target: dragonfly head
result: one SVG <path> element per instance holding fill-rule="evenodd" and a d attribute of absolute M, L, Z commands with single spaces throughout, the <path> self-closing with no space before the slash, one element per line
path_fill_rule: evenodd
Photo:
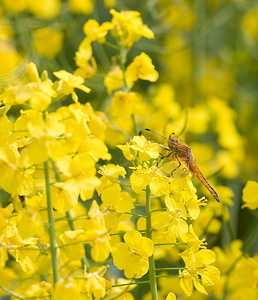
<path fill-rule="evenodd" d="M 174 137 L 173 138 L 170 134 L 169 138 L 169 142 L 170 141 L 173 143 L 178 143 L 178 139 Z"/>

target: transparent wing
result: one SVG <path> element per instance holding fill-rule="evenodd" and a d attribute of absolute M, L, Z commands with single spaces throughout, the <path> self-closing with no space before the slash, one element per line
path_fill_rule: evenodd
<path fill-rule="evenodd" d="M 179 178 L 187 176 L 189 174 L 189 170 L 185 163 L 181 162 L 181 166 L 179 168 L 179 164 L 177 160 L 171 155 L 170 159 L 168 161 L 168 158 L 160 159 L 159 166 L 158 164 L 159 170 L 159 171 L 165 175 L 166 176 L 171 176 L 174 178 Z"/>
<path fill-rule="evenodd" d="M 146 128 L 146 129 L 141 130 L 139 134 L 145 136 L 146 139 L 151 140 L 151 141 L 159 144 L 162 145 L 167 148 L 168 139 L 165 137 L 156 132 Z"/>

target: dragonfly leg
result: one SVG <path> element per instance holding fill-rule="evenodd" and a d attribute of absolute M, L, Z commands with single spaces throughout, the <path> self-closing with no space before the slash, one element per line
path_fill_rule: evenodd
<path fill-rule="evenodd" d="M 168 151 L 171 150 L 171 149 L 164 146 L 160 145 L 161 149 L 162 147 L 163 149 Z"/>
<path fill-rule="evenodd" d="M 161 155 L 160 160 L 161 160 L 170 156 L 173 152 L 170 152 L 170 153 L 164 156 L 162 153 L 158 153 Z M 158 166 L 158 165 L 160 161 L 159 160 L 156 164 L 157 168 Z M 166 148 L 165 148 L 166 150 L 168 149 Z M 169 148 L 168 150 L 170 150 Z"/>
<path fill-rule="evenodd" d="M 179 164 L 178 165 L 175 169 L 171 171 L 171 175 L 173 178 L 173 174 L 181 165 L 181 163 L 178 157 L 175 155 L 175 157 L 177 160 Z"/>

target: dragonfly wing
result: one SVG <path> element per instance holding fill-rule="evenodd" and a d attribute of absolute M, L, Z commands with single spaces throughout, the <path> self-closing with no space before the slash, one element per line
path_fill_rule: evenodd
<path fill-rule="evenodd" d="M 174 178 L 181 178 L 186 176 L 189 174 L 189 170 L 186 165 L 182 162 L 180 167 L 177 166 L 179 165 L 177 160 L 175 159 L 170 159 L 170 160 L 166 162 L 167 161 L 162 162 L 161 160 L 159 167 L 160 172 L 161 172 L 166 176 L 171 176 Z"/>
<path fill-rule="evenodd" d="M 140 131 L 139 135 L 141 135 L 145 136 L 145 138 L 151 141 L 159 144 L 164 146 L 164 147 L 168 148 L 167 143 L 168 143 L 168 139 L 165 137 L 149 129 L 142 129 L 144 130 Z"/>

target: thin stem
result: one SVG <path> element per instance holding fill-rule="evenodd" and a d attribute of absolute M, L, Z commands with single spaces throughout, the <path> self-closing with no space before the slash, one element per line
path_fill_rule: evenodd
<path fill-rule="evenodd" d="M 26 250 L 37 251 L 41 251 L 41 252 L 45 251 L 49 251 L 50 249 L 46 247 L 47 248 L 35 248 L 23 246 L 11 245 L 7 245 L 4 243 L 0 242 L 0 249 L 3 248 L 11 250 L 23 250 L 28 251 Z"/>
<path fill-rule="evenodd" d="M 0 286 L 0 290 L 1 289 L 10 295 L 19 299 L 23 299 L 25 298 L 12 291 L 2 286 Z"/>
<path fill-rule="evenodd" d="M 158 300 L 157 287 L 156 277 L 155 270 L 154 254 L 150 257 L 149 258 L 149 281 L 151 292 L 152 300 Z M 146 188 L 146 237 L 150 239 L 152 239 L 152 235 L 151 218 L 151 208 L 150 189 L 148 185 Z"/>
<path fill-rule="evenodd" d="M 105 41 L 105 45 L 106 45 L 116 50 L 117 51 L 119 51 L 119 47 L 107 41 Z"/>
<path fill-rule="evenodd" d="M 177 270 L 183 270 L 186 268 L 184 267 L 165 267 L 163 268 L 157 268 L 154 270 L 158 271 L 162 271 Z"/>
<path fill-rule="evenodd" d="M 0 290 L 1 289 L 10 295 L 16 298 L 21 299 L 32 299 L 45 298 L 49 298 L 52 296 L 50 295 L 38 296 L 24 297 L 10 290 L 9 289 L 2 286 L 0 286 Z"/>
<path fill-rule="evenodd" d="M 245 242 L 242 248 L 242 251 L 245 252 L 247 251 L 250 245 L 252 245 L 252 244 L 256 238 L 257 237 L 258 227 L 258 226 L 254 227 L 253 226 L 253 230 Z"/>
<path fill-rule="evenodd" d="M 180 277 L 177 275 L 169 274 L 167 275 L 156 275 L 157 278 L 167 278 L 176 277 Z"/>
<path fill-rule="evenodd" d="M 128 87 L 126 80 L 125 71 L 125 66 L 127 54 L 127 49 L 121 46 L 119 50 L 121 51 L 119 51 L 120 59 L 120 67 L 122 71 L 123 75 L 123 80 L 125 89 L 126 89 L 127 91 Z"/>
<path fill-rule="evenodd" d="M 133 285 L 144 284 L 148 284 L 149 282 L 149 280 L 145 281 L 141 281 L 129 283 L 117 284 L 111 286 L 113 287 L 128 286 Z"/>
<path fill-rule="evenodd" d="M 230 221 L 229 219 L 226 223 L 227 227 L 230 240 L 230 243 L 234 238 L 234 236 L 232 228 Z"/>
<path fill-rule="evenodd" d="M 138 135 L 139 133 L 139 132 L 136 121 L 135 116 L 136 115 L 132 114 L 131 115 L 133 126 L 134 135 Z"/>
<path fill-rule="evenodd" d="M 146 218 L 146 216 L 141 214 L 134 213 L 130 212 L 124 212 L 122 213 L 126 214 L 138 217 Z"/>
<path fill-rule="evenodd" d="M 166 208 L 161 208 L 159 209 L 155 209 L 150 212 L 166 211 L 168 209 Z"/>
<path fill-rule="evenodd" d="M 153 245 L 156 246 L 162 246 L 177 245 L 186 245 L 186 243 L 181 243 L 177 242 L 175 243 L 158 243 Z"/>
<path fill-rule="evenodd" d="M 111 233 L 108 235 L 112 236 L 123 235 L 127 232 L 126 231 L 122 231 L 121 232 Z M 144 233 L 147 231 L 145 230 L 138 230 L 139 232 Z"/>
<path fill-rule="evenodd" d="M 89 219 L 89 217 L 87 216 L 81 216 L 75 217 L 69 216 L 71 217 L 67 216 L 66 217 L 62 217 L 58 218 L 55 219 L 55 222 L 66 221 L 73 220 L 71 221 L 82 220 Z M 71 226 L 70 228 L 72 229 Z"/>
<path fill-rule="evenodd" d="M 48 220 L 48 225 L 50 242 L 51 256 L 52 261 L 53 277 L 53 284 L 55 285 L 59 279 L 58 268 L 57 246 L 56 241 L 55 230 L 54 223 L 53 208 L 51 199 L 50 184 L 49 175 L 49 171 L 48 160 L 44 162 L 45 183 L 46 193 L 47 202 Z"/>

